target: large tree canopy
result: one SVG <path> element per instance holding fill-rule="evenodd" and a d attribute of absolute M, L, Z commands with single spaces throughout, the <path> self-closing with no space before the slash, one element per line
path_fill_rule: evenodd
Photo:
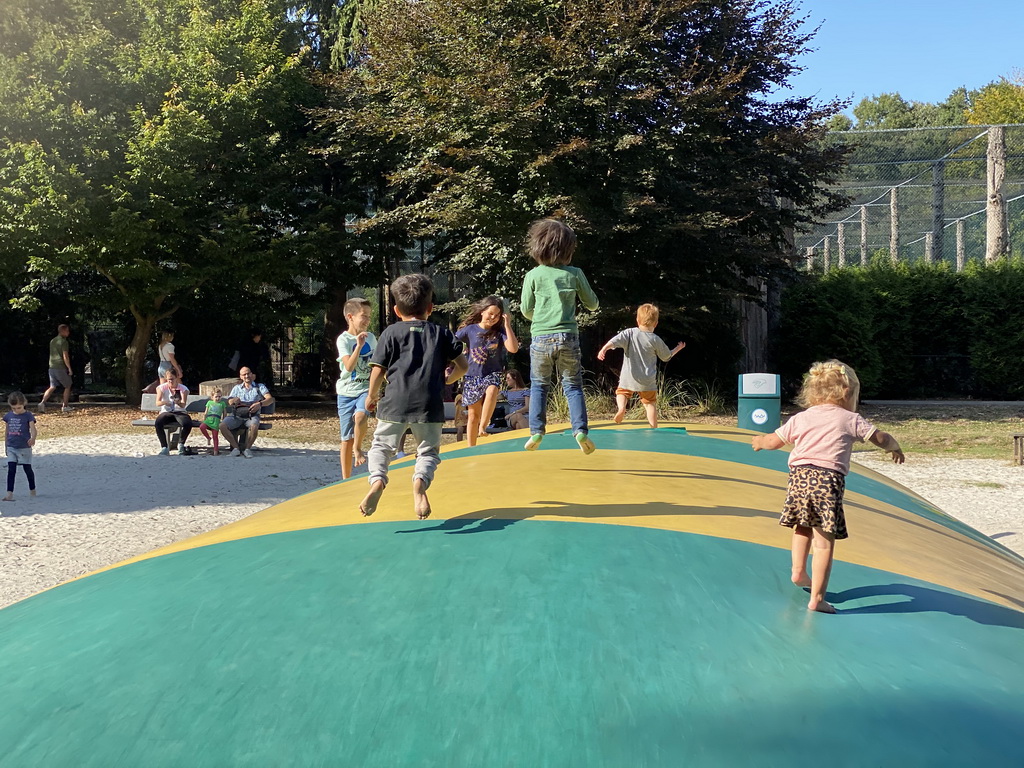
<path fill-rule="evenodd" d="M 819 143 L 823 123 L 839 106 L 801 98 L 773 101 L 768 95 L 796 71 L 795 59 L 809 41 L 789 2 L 682 0 L 380 0 L 367 24 L 363 64 L 336 76 L 333 107 L 322 114 L 331 152 L 352 161 L 373 157 L 391 164 L 368 228 L 382 227 L 434 242 L 436 262 L 474 277 L 480 288 L 514 294 L 528 264 L 519 247 L 528 221 L 541 215 L 562 215 L 582 236 L 578 262 L 589 271 L 607 306 L 654 299 L 668 306 L 720 307 L 751 290 L 748 279 L 785 262 L 785 229 L 835 202 L 821 188 L 841 164 L 840 154 Z"/>
<path fill-rule="evenodd" d="M 204 291 L 251 296 L 273 285 L 277 298 L 297 292 L 296 277 L 324 270 L 343 217 L 336 213 L 328 224 L 317 204 L 325 168 L 308 153 L 306 107 L 319 98 L 309 79 L 284 4 L 273 0 L 100 0 L 88 4 L 64 0 L 41 3 L 12 0 L 4 5 L 0 44 L 0 264 L 23 273 L 19 301 L 31 302 L 42 281 L 69 280 L 90 290 L 80 297 L 132 312 L 138 328 L 128 354 L 128 396 L 137 398 L 143 354 L 155 323 Z"/>

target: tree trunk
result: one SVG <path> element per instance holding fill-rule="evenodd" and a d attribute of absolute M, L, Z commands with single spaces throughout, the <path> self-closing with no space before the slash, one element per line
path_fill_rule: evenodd
<path fill-rule="evenodd" d="M 348 286 L 334 288 L 332 296 L 332 302 L 325 312 L 324 319 L 324 334 L 321 347 L 321 358 L 323 362 L 322 373 L 323 379 L 322 388 L 327 391 L 334 391 L 334 381 L 338 378 L 340 370 L 337 360 L 337 338 L 347 327 L 347 321 L 344 315 L 344 306 L 347 300 Z"/>
<path fill-rule="evenodd" d="M 128 405 L 137 407 L 141 405 L 141 391 L 146 382 L 142 382 L 143 367 L 147 350 L 157 319 L 153 316 L 140 316 L 136 315 L 136 329 L 132 339 L 125 351 L 127 359 L 127 363 L 125 375 L 126 399 Z"/>
<path fill-rule="evenodd" d="M 990 126 L 987 153 L 987 193 L 986 216 L 986 248 L 985 261 L 989 263 L 1009 253 L 1009 245 L 1006 203 L 1004 190 L 1006 167 L 1006 150 L 1004 126 Z"/>

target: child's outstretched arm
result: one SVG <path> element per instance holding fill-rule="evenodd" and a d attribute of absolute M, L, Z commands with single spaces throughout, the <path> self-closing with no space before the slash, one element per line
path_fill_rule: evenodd
<path fill-rule="evenodd" d="M 891 434 L 877 430 L 867 439 L 871 442 L 883 450 L 891 454 L 893 462 L 897 464 L 901 464 L 905 462 L 905 456 L 898 442 Z"/>
<path fill-rule="evenodd" d="M 524 282 L 521 293 L 520 310 L 524 317 L 528 320 L 532 320 L 533 318 L 535 303 L 535 297 L 532 274 L 528 273 Z"/>
<path fill-rule="evenodd" d="M 446 384 L 450 384 L 462 378 L 468 370 L 468 362 L 464 353 L 460 353 L 458 357 L 451 361 L 453 367 L 451 372 L 446 379 Z"/>
<path fill-rule="evenodd" d="M 509 313 L 503 313 L 503 320 L 506 337 L 504 344 L 507 352 L 513 354 L 519 351 L 520 343 L 513 329 Z"/>
<path fill-rule="evenodd" d="M 596 311 L 599 307 L 599 300 L 582 271 L 578 271 L 577 276 L 577 294 L 581 302 L 586 309 L 592 311 Z"/>
<path fill-rule="evenodd" d="M 384 377 L 384 370 L 380 365 L 371 363 L 371 368 L 368 391 L 365 403 L 366 409 L 371 412 L 375 411 L 378 400 L 380 395 L 380 391 Z"/>
<path fill-rule="evenodd" d="M 673 357 L 685 348 L 686 344 L 685 342 L 681 341 L 671 350 L 671 354 Z"/>
<path fill-rule="evenodd" d="M 604 361 L 607 352 L 614 348 L 613 341 L 614 340 L 610 340 L 602 346 L 597 353 L 597 360 Z"/>
<path fill-rule="evenodd" d="M 777 450 L 785 445 L 784 441 L 774 433 L 769 434 L 755 435 L 752 439 L 752 447 L 754 451 L 767 450 Z"/>

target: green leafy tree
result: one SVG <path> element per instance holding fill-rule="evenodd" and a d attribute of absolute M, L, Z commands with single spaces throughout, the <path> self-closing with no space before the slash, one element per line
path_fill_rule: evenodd
<path fill-rule="evenodd" d="M 472 276 L 478 289 L 516 295 L 528 262 L 521 254 L 521 240 L 531 218 L 562 215 L 582 236 L 578 259 L 611 309 L 642 300 L 659 301 L 670 313 L 687 304 L 695 317 L 726 314 L 732 298 L 752 292 L 747 278 L 784 265 L 784 229 L 836 203 L 818 184 L 831 178 L 841 163 L 841 153 L 821 146 L 822 124 L 839 106 L 800 98 L 771 103 L 766 95 L 796 70 L 795 58 L 808 43 L 790 3 L 584 0 L 426 0 L 416 3 L 381 0 L 367 26 L 365 65 L 341 73 L 334 81 L 334 106 L 320 115 L 330 140 L 326 151 L 357 163 L 373 162 L 387 175 L 376 198 L 376 215 L 362 226 L 433 241 L 435 265 Z"/>
<path fill-rule="evenodd" d="M 1009 124 L 1024 123 L 1024 72 L 1016 72 L 1011 79 L 1002 78 L 983 87 L 974 95 L 966 112 L 966 119 L 970 124 L 981 125 Z"/>
<path fill-rule="evenodd" d="M 86 287 L 77 298 L 131 313 L 136 327 L 127 355 L 126 389 L 131 400 L 138 401 L 144 355 L 156 323 L 204 293 L 221 291 L 244 305 L 274 296 L 277 302 L 302 296 L 296 278 L 307 274 L 327 279 L 352 260 L 338 235 L 343 217 L 325 206 L 324 166 L 307 152 L 308 127 L 303 107 L 315 105 L 319 96 L 295 47 L 298 36 L 282 5 L 271 0 L 116 0 L 100 0 L 89 4 L 48 0 L 41 5 L 17 0 L 5 4 L 0 41 L 0 265 L 20 275 L 16 304 L 32 306 L 41 287 L 62 280 Z"/>
<path fill-rule="evenodd" d="M 963 87 L 953 90 L 944 102 L 936 103 L 907 101 L 898 93 L 886 93 L 862 100 L 853 110 L 856 121 L 851 127 L 858 130 L 900 129 L 962 125 L 964 121 L 964 113 L 970 102 L 970 93 Z"/>

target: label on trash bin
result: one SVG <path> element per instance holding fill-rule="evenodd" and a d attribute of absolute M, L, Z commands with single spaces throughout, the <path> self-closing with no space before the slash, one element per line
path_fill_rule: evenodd
<path fill-rule="evenodd" d="M 760 373 L 749 373 L 745 374 L 741 374 L 741 395 L 756 395 L 775 396 L 779 394 L 778 389 L 778 376 L 774 374 Z"/>
<path fill-rule="evenodd" d="M 764 425 L 768 419 L 768 414 L 763 408 L 758 408 L 753 410 L 750 416 L 753 423 L 759 426 Z"/>

